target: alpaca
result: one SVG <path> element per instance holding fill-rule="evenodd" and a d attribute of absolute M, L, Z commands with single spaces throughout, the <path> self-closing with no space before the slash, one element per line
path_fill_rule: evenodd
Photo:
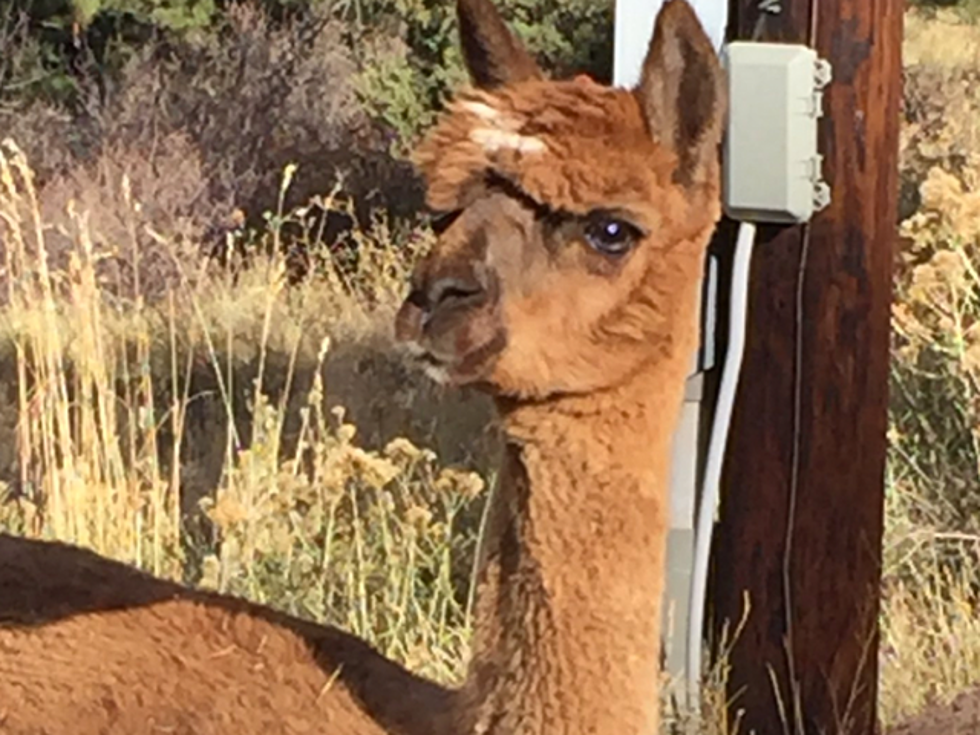
<path fill-rule="evenodd" d="M 686 0 L 668 0 L 658 16 L 639 84 L 634 90 L 612 89 L 585 79 L 549 81 L 488 0 L 457 0 L 463 55 L 474 86 L 459 95 L 416 152 L 430 207 L 442 212 L 438 242 L 413 275 L 410 292 L 395 321 L 396 338 L 439 382 L 480 387 L 495 397 L 507 442 L 478 572 L 473 650 L 466 681 L 453 691 L 415 677 L 354 637 L 232 598 L 189 590 L 62 544 L 0 537 L 0 731 L 7 733 L 314 733 L 429 735 L 652 735 L 658 728 L 660 601 L 663 586 L 670 442 L 697 333 L 698 288 L 706 246 L 720 215 L 719 148 L 725 104 L 721 70 L 715 51 Z"/>
<path fill-rule="evenodd" d="M 462 19 L 463 45 L 476 88 L 460 95 L 415 153 L 426 180 L 428 205 L 443 214 L 440 240 L 414 275 L 412 290 L 396 321 L 396 335 L 436 379 L 451 385 L 478 385 L 496 398 L 507 444 L 479 575 L 473 652 L 468 677 L 457 700 L 456 731 L 468 733 L 602 733 L 636 735 L 657 732 L 661 597 L 663 589 L 670 449 L 696 338 L 701 275 L 707 245 L 720 216 L 719 153 L 726 103 L 722 70 L 713 47 L 686 0 L 669 0 L 660 12 L 636 90 L 610 89 L 583 79 L 549 82 L 487 3 L 474 3 Z"/>

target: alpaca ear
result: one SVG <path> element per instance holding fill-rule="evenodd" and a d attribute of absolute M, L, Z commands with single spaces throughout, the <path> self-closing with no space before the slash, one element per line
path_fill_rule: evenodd
<path fill-rule="evenodd" d="M 718 55 L 696 15 L 686 0 L 668 0 L 658 15 L 639 83 L 633 91 L 641 106 L 652 134 L 658 142 L 674 150 L 678 157 L 678 168 L 674 179 L 679 183 L 689 185 L 703 180 L 717 161 L 727 107 L 724 73 Z"/>
<path fill-rule="evenodd" d="M 460 36 L 464 61 L 473 82 L 477 87 L 488 90 L 511 83 L 535 79 L 543 79 L 544 75 L 533 58 L 516 36 L 511 32 L 490 0 L 457 0 L 457 12 Z"/>

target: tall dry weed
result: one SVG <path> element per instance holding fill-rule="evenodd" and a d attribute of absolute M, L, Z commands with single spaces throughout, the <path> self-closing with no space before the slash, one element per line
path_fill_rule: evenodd
<path fill-rule="evenodd" d="M 885 725 L 894 724 L 931 702 L 948 703 L 957 692 L 980 680 L 980 641 L 975 624 L 978 592 L 976 554 L 980 514 L 980 84 L 980 29 L 946 16 L 929 19 L 914 11 L 909 16 L 906 50 L 905 120 L 902 129 L 902 247 L 897 257 L 893 318 L 892 377 L 882 627 L 880 714 Z"/>
<path fill-rule="evenodd" d="M 360 634 L 390 656 L 445 682 L 458 678 L 468 635 L 469 581 L 484 498 L 484 480 L 470 470 L 450 467 L 403 435 L 371 448 L 360 442 L 326 381 L 330 340 L 353 343 L 385 338 L 376 325 L 389 322 L 415 254 L 380 241 L 386 230 L 361 233 L 362 259 L 334 267 L 334 283 L 287 288 L 284 261 L 276 257 L 236 278 L 221 273 L 208 275 L 205 286 L 182 278 L 159 299 L 119 299 L 101 284 L 98 248 L 89 234 L 93 223 L 85 211 L 72 207 L 63 269 L 50 267 L 49 229 L 26 158 L 8 140 L 0 153 L 0 236 L 5 244 L 6 299 L 0 309 L 0 347 L 13 416 L 0 431 L 9 441 L 5 466 L 0 468 L 0 526 L 11 531 L 77 543 L 168 577 L 245 596 L 311 619 L 331 622 Z M 194 458 L 203 451 L 216 461 L 217 475 L 194 487 Z"/>

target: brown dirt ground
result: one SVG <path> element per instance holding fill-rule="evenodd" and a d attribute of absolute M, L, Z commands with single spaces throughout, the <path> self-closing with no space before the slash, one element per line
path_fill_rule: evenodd
<path fill-rule="evenodd" d="M 886 731 L 885 735 L 980 735 L 980 686 L 959 695 L 948 705 L 933 705 L 909 720 L 893 727 Z"/>

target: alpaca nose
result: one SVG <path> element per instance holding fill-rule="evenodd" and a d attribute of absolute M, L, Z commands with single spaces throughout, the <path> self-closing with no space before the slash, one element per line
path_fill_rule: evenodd
<path fill-rule="evenodd" d="M 456 274 L 437 278 L 430 283 L 426 289 L 425 296 L 425 305 L 423 309 L 426 320 L 431 319 L 436 313 L 446 313 L 477 305 L 482 302 L 485 292 L 485 287 L 476 276 L 475 269 L 470 269 L 474 272 L 462 277 Z"/>
<path fill-rule="evenodd" d="M 428 324 L 437 319 L 441 320 L 484 304 L 489 296 L 489 281 L 484 264 L 474 263 L 422 277 L 411 290 L 396 319 L 396 335 L 401 340 L 419 339 Z"/>

